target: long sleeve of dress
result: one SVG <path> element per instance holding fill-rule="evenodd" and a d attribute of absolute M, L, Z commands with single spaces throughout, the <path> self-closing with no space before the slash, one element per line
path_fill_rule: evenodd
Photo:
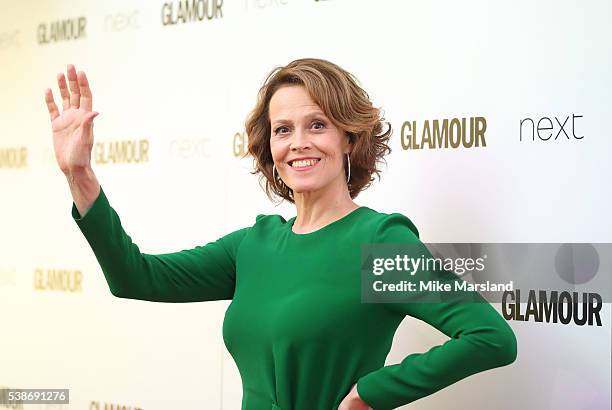
<path fill-rule="evenodd" d="M 406 356 L 400 363 L 382 367 L 365 375 L 358 380 L 357 390 L 361 398 L 375 410 L 391 409 L 404 405 L 431 394 L 462 379 L 478 372 L 512 363 L 517 356 L 517 343 L 513 330 L 489 303 L 477 292 L 454 292 L 443 303 L 433 302 L 419 302 L 418 293 L 412 303 L 389 303 L 385 306 L 400 315 L 409 315 L 430 324 L 448 336 L 449 340 L 422 353 L 416 353 Z M 399 213 L 390 214 L 382 220 L 376 232 L 375 243 L 404 243 L 421 244 L 416 230 L 408 218 Z M 432 273 L 416 272 L 417 280 L 428 280 L 434 276 L 424 277 L 423 275 L 436 275 L 435 279 L 448 281 L 461 280 L 452 273 L 447 271 Z M 427 257 L 431 255 L 423 245 Z"/>
<path fill-rule="evenodd" d="M 234 293 L 236 272 L 235 257 L 239 246 L 249 228 L 243 228 L 204 245 L 172 253 L 158 254 L 143 254 L 122 227 L 119 216 L 111 206 L 102 188 L 99 195 L 85 215 L 81 216 L 73 201 L 72 208 L 72 216 L 91 247 L 108 283 L 111 293 L 117 297 L 162 302 L 190 302 L 232 299 Z"/>

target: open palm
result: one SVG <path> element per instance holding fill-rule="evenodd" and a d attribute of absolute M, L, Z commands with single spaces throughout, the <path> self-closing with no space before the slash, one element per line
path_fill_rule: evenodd
<path fill-rule="evenodd" d="M 45 92 L 45 98 L 51 121 L 54 150 L 58 165 L 65 175 L 91 167 L 91 153 L 93 145 L 93 120 L 99 113 L 92 110 L 92 95 L 86 75 L 82 70 L 77 73 L 73 64 L 68 64 L 67 69 L 68 83 L 63 73 L 58 74 L 57 79 L 62 100 L 62 110 L 61 115 L 54 99 L 52 90 L 48 88 Z"/>

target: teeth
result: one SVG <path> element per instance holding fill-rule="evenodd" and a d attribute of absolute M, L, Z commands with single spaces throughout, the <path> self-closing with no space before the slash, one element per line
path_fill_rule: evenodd
<path fill-rule="evenodd" d="M 320 160 L 317 159 L 311 159 L 307 160 L 301 160 L 293 161 L 291 165 L 293 167 L 302 167 L 311 166 L 315 164 Z"/>

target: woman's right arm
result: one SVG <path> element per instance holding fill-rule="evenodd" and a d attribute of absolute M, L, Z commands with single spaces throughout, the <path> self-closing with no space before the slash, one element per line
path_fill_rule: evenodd
<path fill-rule="evenodd" d="M 190 302 L 232 299 L 234 294 L 236 274 L 236 256 L 240 245 L 249 228 L 242 228 L 205 245 L 170 253 L 160 254 L 150 254 L 142 253 L 123 228 L 118 214 L 110 205 L 104 190 L 100 186 L 100 194 L 83 217 L 73 203 L 72 216 L 90 245 L 102 269 L 112 294 L 118 297 L 133 299 L 163 302 Z"/>
<path fill-rule="evenodd" d="M 77 73 L 73 65 L 67 65 L 67 80 L 63 73 L 58 73 L 57 80 L 62 102 L 62 113 L 56 106 L 51 88 L 45 90 L 45 101 L 50 115 L 55 155 L 60 169 L 67 179 L 73 199 L 72 216 L 89 243 L 101 267 L 113 295 L 126 298 L 165 302 L 188 302 L 227 299 L 233 298 L 235 283 L 235 260 L 238 247 L 249 228 L 240 229 L 206 245 L 171 253 L 155 255 L 142 253 L 123 229 L 119 217 L 110 204 L 91 167 L 91 154 L 93 146 L 93 119 L 99 114 L 92 110 L 92 95 L 86 75 L 81 70 Z"/>

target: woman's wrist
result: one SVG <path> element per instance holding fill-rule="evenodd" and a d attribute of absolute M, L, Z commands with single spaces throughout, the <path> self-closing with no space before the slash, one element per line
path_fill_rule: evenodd
<path fill-rule="evenodd" d="M 101 187 L 93 170 L 89 167 L 85 168 L 72 170 L 64 175 L 66 176 L 75 205 L 82 218 L 87 211 L 88 211 L 99 195 Z"/>

